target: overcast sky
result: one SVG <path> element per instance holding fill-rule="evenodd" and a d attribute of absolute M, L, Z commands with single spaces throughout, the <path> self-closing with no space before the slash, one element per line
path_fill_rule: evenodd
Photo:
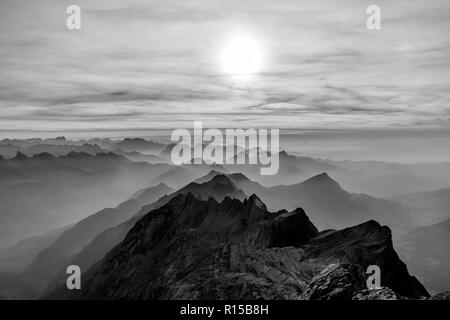
<path fill-rule="evenodd" d="M 256 127 L 349 129 L 362 128 L 448 128 L 450 123 L 450 2 L 446 0 L 347 1 L 199 0 L 179 1 L 157 0 L 69 0 L 0 0 L 0 130 L 30 129 L 37 130 L 109 130 L 190 127 L 193 120 L 203 120 L 208 127 Z M 249 79 L 241 80 L 223 73 L 220 58 L 230 39 L 242 35 L 258 43 L 263 60 L 260 71 Z M 82 31 L 66 30 L 66 6 L 77 3 L 82 9 Z M 381 7 L 382 28 L 379 32 L 366 29 L 366 7 L 374 3 Z"/>

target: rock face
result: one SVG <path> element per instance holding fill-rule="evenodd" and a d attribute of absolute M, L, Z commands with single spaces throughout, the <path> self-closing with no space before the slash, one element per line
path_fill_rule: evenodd
<path fill-rule="evenodd" d="M 359 291 L 364 289 L 365 281 L 364 271 L 361 266 L 352 264 L 341 264 L 337 263 L 330 265 L 320 272 L 320 274 L 313 278 L 305 294 L 305 299 L 312 300 L 349 300 Z"/>
<path fill-rule="evenodd" d="M 308 256 L 320 259 L 328 259 L 331 257 L 338 257 L 341 262 L 356 264 L 360 265 L 365 271 L 369 265 L 376 265 L 380 267 L 381 271 L 381 285 L 389 287 L 399 294 L 411 298 L 417 298 L 430 296 L 423 285 L 414 277 L 409 275 L 406 265 L 400 260 L 393 247 L 391 232 L 389 228 L 385 226 L 381 226 L 376 222 L 372 220 L 357 226 L 337 231 L 327 231 L 323 232 L 303 246 Z"/>
<path fill-rule="evenodd" d="M 106 253 L 123 240 L 128 232 L 141 217 L 151 210 L 161 207 L 178 194 L 190 192 L 198 198 L 206 200 L 210 197 L 223 200 L 227 196 L 240 199 L 245 199 L 246 195 L 234 185 L 232 181 L 223 175 L 219 175 L 204 184 L 192 183 L 182 189 L 175 192 L 165 184 L 160 184 L 156 186 L 144 189 L 132 195 L 130 199 L 122 203 L 115 209 L 106 209 L 88 217 L 77 224 L 67 231 L 52 245 L 39 253 L 38 257 L 28 267 L 27 274 L 36 276 L 44 285 L 34 282 L 35 286 L 39 285 L 45 288 L 42 294 L 53 291 L 55 286 L 66 282 L 66 266 L 74 264 L 86 271 L 94 263 L 103 258 Z M 144 204 L 143 211 L 139 210 Z M 75 253 L 69 257 L 68 253 Z"/>
<path fill-rule="evenodd" d="M 245 199 L 246 195 L 234 185 L 232 181 L 223 175 L 219 175 L 208 181 L 201 184 L 197 183 L 192 183 L 188 185 L 180 190 L 170 193 L 160 198 L 156 202 L 146 201 L 150 204 L 142 208 L 132 217 L 124 222 L 106 230 L 98 235 L 93 241 L 86 246 L 72 259 L 70 264 L 76 264 L 83 268 L 88 268 L 94 263 L 100 260 L 106 253 L 123 240 L 128 232 L 140 218 L 148 212 L 158 208 L 164 205 L 177 195 L 190 193 L 199 199 L 207 200 L 211 197 L 215 199 L 223 200 L 226 197 L 241 199 Z M 161 193 L 155 193 L 154 188 L 149 188 L 136 195 L 137 200 L 143 198 L 147 199 L 150 194 L 154 196 Z M 62 279 L 65 279 L 65 268 L 62 272 Z"/>
<path fill-rule="evenodd" d="M 311 281 L 308 288 L 305 293 L 303 298 L 310 300 L 401 300 L 405 298 L 395 293 L 392 289 L 385 287 L 371 289 L 367 289 L 366 284 L 366 280 L 364 271 L 360 265 L 341 263 L 336 263 L 328 266 L 324 269 L 315 277 Z"/>
<path fill-rule="evenodd" d="M 352 300 L 400 300 L 404 299 L 404 298 L 398 295 L 392 290 L 388 288 L 384 287 L 380 288 L 372 289 L 366 289 L 359 292 L 354 296 L 353 296 Z"/>
<path fill-rule="evenodd" d="M 140 219 L 128 233 L 123 241 L 112 250 L 100 261 L 82 274 L 82 290 L 69 291 L 62 285 L 47 297 L 51 299 L 298 299 L 327 297 L 331 298 L 350 299 L 364 287 L 364 267 L 378 262 L 382 270 L 382 284 L 411 298 L 429 295 L 418 281 L 411 277 L 393 249 L 389 229 L 372 222 L 344 230 L 319 233 L 301 208 L 291 212 L 281 211 L 276 213 L 268 212 L 263 202 L 254 195 L 243 201 L 227 197 L 220 203 L 214 199 L 200 200 L 191 194 L 179 194 L 162 207 L 150 212 Z M 407 283 L 401 285 L 394 281 L 395 277 Z"/>
<path fill-rule="evenodd" d="M 271 229 L 270 243 L 269 247 L 278 247 L 295 246 L 297 247 L 303 244 L 318 234 L 318 230 L 310 221 L 303 209 L 299 208 L 291 212 L 285 212 L 276 217 L 269 225 Z"/>

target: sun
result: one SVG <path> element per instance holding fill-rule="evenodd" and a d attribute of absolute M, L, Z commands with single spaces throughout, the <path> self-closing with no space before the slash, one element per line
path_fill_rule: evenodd
<path fill-rule="evenodd" d="M 230 75 L 249 75 L 259 73 L 262 69 L 263 55 L 261 47 L 257 41 L 250 36 L 240 35 L 232 38 L 224 47 L 221 57 L 221 65 L 223 73 Z"/>

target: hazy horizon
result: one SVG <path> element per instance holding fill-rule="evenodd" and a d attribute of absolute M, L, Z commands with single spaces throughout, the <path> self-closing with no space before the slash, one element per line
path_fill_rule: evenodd
<path fill-rule="evenodd" d="M 290 129 L 288 130 L 280 130 L 280 149 L 296 155 L 334 160 L 375 161 L 406 163 L 437 163 L 450 161 L 450 148 L 446 147 L 450 133 L 446 130 L 382 130 L 300 130 Z M 170 143 L 171 129 L 161 130 L 156 130 L 88 131 L 68 131 L 62 132 L 46 131 L 17 131 L 13 134 L 9 131 L 0 131 L 0 140 L 7 139 L 27 139 L 34 138 L 49 139 L 63 136 L 71 140 L 86 140 L 96 138 L 122 139 L 127 138 L 143 138 L 157 142 Z"/>

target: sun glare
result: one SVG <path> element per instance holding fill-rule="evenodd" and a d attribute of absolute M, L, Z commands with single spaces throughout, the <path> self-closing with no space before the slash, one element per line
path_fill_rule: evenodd
<path fill-rule="evenodd" d="M 245 75 L 254 74 L 260 72 L 262 68 L 262 63 L 263 57 L 261 48 L 257 41 L 248 36 L 238 36 L 231 39 L 226 45 L 222 53 L 221 60 L 222 71 L 226 74 L 233 75 Z"/>

